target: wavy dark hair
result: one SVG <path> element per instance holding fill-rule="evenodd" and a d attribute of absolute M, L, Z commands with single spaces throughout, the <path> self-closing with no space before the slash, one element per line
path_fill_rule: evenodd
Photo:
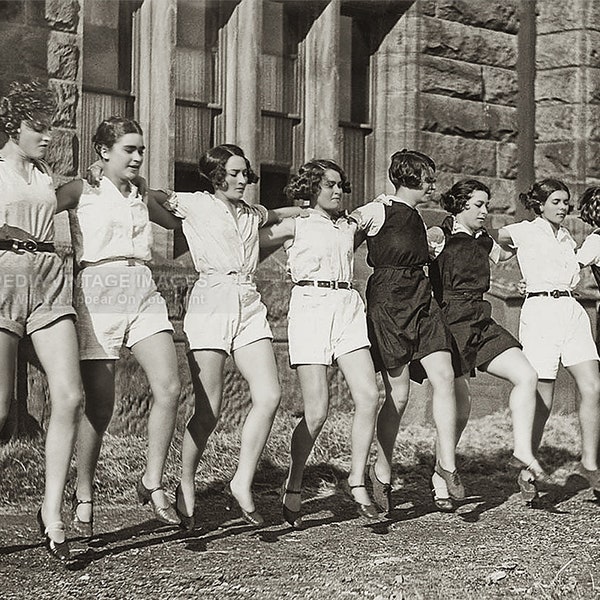
<path fill-rule="evenodd" d="M 213 193 L 222 186 L 225 181 L 227 173 L 225 166 L 228 160 L 233 156 L 240 156 L 245 160 L 246 166 L 248 184 L 256 183 L 259 179 L 251 166 L 249 161 L 240 147 L 233 144 L 221 144 L 210 149 L 199 158 L 198 170 L 201 178 L 200 191 L 206 191 Z"/>
<path fill-rule="evenodd" d="M 463 211 L 472 195 L 476 191 L 484 191 L 490 199 L 491 193 L 488 187 L 480 181 L 473 179 L 464 179 L 455 183 L 449 190 L 442 194 L 440 202 L 442 207 L 451 214 L 456 215 Z"/>
<path fill-rule="evenodd" d="M 37 114 L 47 115 L 51 119 L 56 111 L 57 105 L 54 93 L 47 85 L 39 80 L 35 80 L 27 82 L 14 81 L 9 84 L 8 94 L 0 99 L 0 129 L 12 138 L 17 134 L 22 122 L 33 122 Z"/>
<path fill-rule="evenodd" d="M 296 174 L 284 189 L 285 196 L 294 203 L 308 204 L 313 207 L 320 192 L 320 185 L 326 170 L 334 170 L 340 175 L 341 181 L 340 187 L 343 193 L 351 193 L 351 185 L 344 170 L 336 163 L 329 159 L 312 159 L 301 166 Z"/>
<path fill-rule="evenodd" d="M 109 149 L 123 136 L 127 134 L 132 133 L 143 135 L 142 127 L 133 119 L 117 116 L 111 116 L 100 123 L 92 139 L 93 146 L 96 153 L 101 157 L 101 148 L 104 146 Z"/>
<path fill-rule="evenodd" d="M 565 191 L 570 199 L 570 193 L 568 187 L 561 180 L 549 178 L 534 183 L 527 192 L 519 194 L 519 201 L 528 209 L 533 210 L 536 215 L 540 215 L 542 206 L 551 194 L 557 191 Z"/>
<path fill-rule="evenodd" d="M 580 213 L 579 218 L 585 222 L 595 227 L 600 227 L 600 186 L 594 186 L 586 189 L 580 198 L 579 203 Z"/>
<path fill-rule="evenodd" d="M 436 168 L 435 163 L 430 157 L 423 153 L 413 150 L 404 149 L 396 152 L 391 156 L 388 172 L 389 178 L 397 190 L 400 187 L 405 187 L 409 189 L 419 189 L 423 182 L 424 175 L 429 171 L 435 172 Z"/>

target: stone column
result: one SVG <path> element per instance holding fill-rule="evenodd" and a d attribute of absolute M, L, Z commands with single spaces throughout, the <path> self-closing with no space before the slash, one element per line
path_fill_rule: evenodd
<path fill-rule="evenodd" d="M 572 193 L 576 195 L 588 185 L 600 181 L 600 55 L 597 50 L 600 46 L 600 4 L 592 0 L 572 0 L 566 3 L 538 2 L 536 59 L 537 67 L 536 90 L 536 178 L 553 176 L 562 179 L 571 186 Z"/>
<path fill-rule="evenodd" d="M 304 101 L 303 116 L 305 136 L 304 153 L 305 160 L 324 155 L 337 161 L 339 154 L 339 77 L 338 68 L 340 0 L 331 0 L 313 22 L 304 42 Z"/>
<path fill-rule="evenodd" d="M 226 29 L 226 37 L 224 117 L 225 142 L 240 145 L 254 167 L 258 169 L 260 129 L 260 96 L 258 92 L 262 41 L 262 0 L 241 0 L 230 17 Z M 251 195 L 254 190 L 249 189 L 246 196 L 250 201 L 254 200 Z"/>
<path fill-rule="evenodd" d="M 175 62 L 177 0 L 145 0 L 135 17 L 134 31 L 133 70 L 134 74 L 133 89 L 136 99 L 137 118 L 143 130 L 146 149 L 143 171 L 151 187 L 172 187 L 174 179 L 175 139 Z M 168 259 L 173 257 L 173 234 L 153 224 L 154 250 Z"/>
<path fill-rule="evenodd" d="M 419 97 L 417 86 L 419 65 L 418 44 L 418 36 L 420 16 L 418 2 L 407 13 L 400 17 L 387 33 L 373 57 L 373 135 L 375 169 L 374 176 L 374 189 L 376 194 L 386 190 L 393 191 L 387 175 L 390 156 L 396 151 L 405 148 L 417 148 L 418 102 Z"/>

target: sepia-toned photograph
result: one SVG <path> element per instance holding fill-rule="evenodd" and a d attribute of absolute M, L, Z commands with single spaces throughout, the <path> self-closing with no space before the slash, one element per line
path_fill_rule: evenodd
<path fill-rule="evenodd" d="M 0 0 L 0 600 L 595 600 L 600 595 L 600 0 Z"/>

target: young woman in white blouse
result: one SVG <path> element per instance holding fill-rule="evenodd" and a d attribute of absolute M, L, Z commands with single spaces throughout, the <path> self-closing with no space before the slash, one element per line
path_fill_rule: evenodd
<path fill-rule="evenodd" d="M 567 186 L 559 180 L 546 179 L 534 184 L 527 193 L 519 195 L 525 208 L 532 209 L 537 216 L 533 221 L 524 221 L 503 227 L 499 232 L 499 242 L 506 247 L 514 249 L 526 284 L 526 297 L 521 311 L 519 334 L 524 353 L 538 373 L 538 400 L 533 433 L 533 450 L 535 455 L 541 441 L 545 425 L 551 411 L 558 367 L 560 361 L 574 378 L 581 396 L 579 410 L 582 445 L 580 472 L 595 490 L 600 489 L 598 462 L 598 452 L 600 436 L 600 380 L 597 350 L 592 335 L 590 321 L 582 306 L 574 299 L 573 290 L 579 280 L 579 266 L 575 251 L 576 243 L 563 223 L 570 208 L 570 195 Z"/>
<path fill-rule="evenodd" d="M 84 533 L 93 535 L 93 482 L 103 436 L 112 416 L 115 398 L 115 365 L 123 344 L 130 349 L 148 377 L 153 399 L 148 418 L 148 446 L 146 467 L 137 484 L 138 499 L 144 504 L 150 503 L 158 520 L 170 524 L 179 524 L 180 520 L 162 486 L 164 467 L 175 425 L 180 387 L 174 342 L 164 300 L 157 290 L 150 270 L 145 264 L 151 257 L 150 249 L 152 241 L 149 215 L 159 222 L 170 217 L 160 208 L 151 214 L 134 182 L 138 176 L 145 148 L 140 126 L 131 119 L 111 117 L 100 124 L 92 141 L 101 161 L 103 176 L 97 188 L 82 180 L 74 180 L 57 190 L 58 211 L 69 209 L 73 245 L 78 272 L 75 287 L 75 302 L 82 375 L 86 400 L 78 441 L 78 470 L 77 485 L 72 499 L 74 519 Z"/>

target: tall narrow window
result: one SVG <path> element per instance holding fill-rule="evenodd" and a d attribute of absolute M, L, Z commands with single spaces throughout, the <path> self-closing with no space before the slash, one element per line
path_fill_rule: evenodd
<path fill-rule="evenodd" d="M 104 118 L 114 115 L 129 117 L 134 116 L 134 98 L 131 93 L 132 55 L 132 14 L 142 3 L 128 0 L 87 0 L 84 4 L 83 27 L 83 86 L 81 140 L 80 145 L 80 167 L 83 171 L 96 159 L 91 140 L 97 126 Z"/>
<path fill-rule="evenodd" d="M 372 176 L 370 172 L 370 163 L 367 159 L 368 150 L 367 137 L 371 132 L 370 97 L 371 21 L 368 14 L 342 14 L 340 18 L 339 77 L 340 111 L 339 115 L 341 134 L 341 162 L 349 177 L 352 184 L 352 192 L 350 200 L 351 207 L 362 204 L 371 192 L 370 183 Z"/>
<path fill-rule="evenodd" d="M 284 3 L 271 0 L 263 0 L 263 42 L 260 71 L 261 80 L 261 136 L 260 197 L 261 203 L 270 208 L 280 206 L 287 203 L 282 191 L 289 177 L 291 167 L 295 161 L 295 125 L 299 123 L 298 106 L 297 60 L 298 48 L 298 18 Z"/>
<path fill-rule="evenodd" d="M 223 5 L 215 0 L 177 0 L 177 42 L 175 64 L 176 121 L 175 126 L 175 183 L 177 189 L 197 189 L 197 176 L 195 166 L 201 153 L 218 143 L 217 118 L 221 114 L 219 65 L 219 34 L 223 21 Z"/>

